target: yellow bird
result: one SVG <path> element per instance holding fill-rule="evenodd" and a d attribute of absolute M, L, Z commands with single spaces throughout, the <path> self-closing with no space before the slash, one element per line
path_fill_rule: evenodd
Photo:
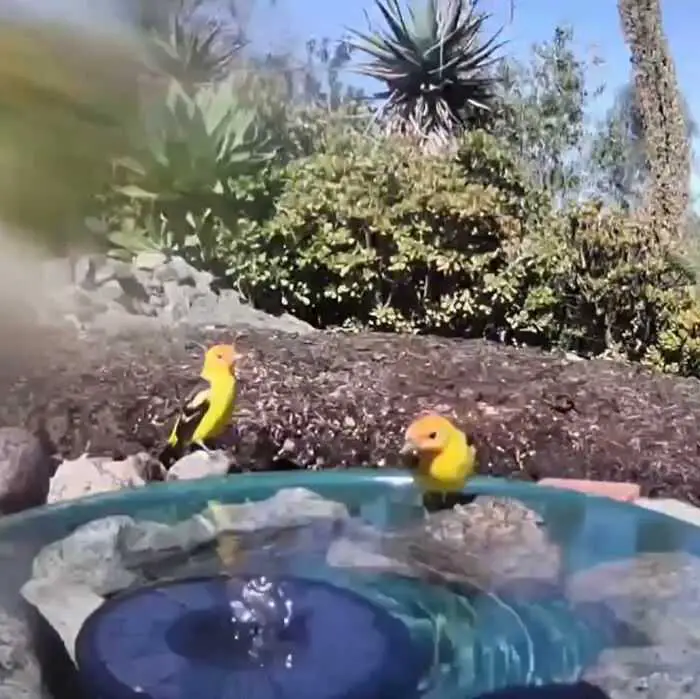
<path fill-rule="evenodd" d="M 418 418 L 412 422 L 405 432 L 405 441 L 400 453 L 413 473 L 415 481 L 424 492 L 451 493 L 462 489 L 466 481 L 474 475 L 476 468 L 476 448 L 467 435 L 450 422 L 447 418 L 436 414 L 430 414 Z"/>
<path fill-rule="evenodd" d="M 236 384 L 235 367 L 239 356 L 232 345 L 215 345 L 206 352 L 200 376 L 204 383 L 197 386 L 186 399 L 176 420 L 166 446 L 160 454 L 160 460 L 167 468 L 180 458 L 191 445 L 196 445 L 207 451 L 206 441 L 220 436 L 229 424 L 233 414 L 236 395 Z"/>

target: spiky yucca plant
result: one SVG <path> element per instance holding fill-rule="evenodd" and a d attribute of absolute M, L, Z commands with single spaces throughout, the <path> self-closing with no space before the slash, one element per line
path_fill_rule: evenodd
<path fill-rule="evenodd" d="M 485 23 L 490 15 L 479 10 L 478 0 L 417 0 L 424 3 L 423 8 L 402 7 L 399 0 L 375 0 L 386 26 L 380 31 L 370 28 L 369 34 L 353 30 L 351 46 L 368 56 L 371 60 L 356 67 L 356 72 L 383 82 L 386 88 L 374 96 L 384 101 L 379 111 L 391 131 L 406 133 L 433 140 L 448 138 L 477 116 L 489 110 L 494 98 L 495 77 L 491 68 L 498 59 L 498 52 L 503 43 L 498 41 L 500 31 L 487 38 L 484 34 Z"/>

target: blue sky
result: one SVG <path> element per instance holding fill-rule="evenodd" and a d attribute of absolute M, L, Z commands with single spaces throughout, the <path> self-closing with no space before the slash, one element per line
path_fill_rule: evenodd
<path fill-rule="evenodd" d="M 558 0 L 517 0 L 513 22 L 503 31 L 508 43 L 504 50 L 517 57 L 527 57 L 531 44 L 549 39 L 558 23 L 573 25 L 578 47 L 583 51 L 594 52 L 606 61 L 594 78 L 609 86 L 607 94 L 611 97 L 617 87 L 625 83 L 629 76 L 629 56 L 622 38 L 615 0 L 579 0 L 575 2 L 562 2 Z M 375 19 L 372 0 L 277 0 L 277 7 L 271 11 L 256 9 L 253 23 L 256 36 L 265 35 L 273 42 L 301 49 L 308 37 L 340 37 L 348 26 L 362 29 L 366 27 L 365 10 Z M 698 29 L 700 25 L 700 2 L 662 0 L 664 27 L 670 44 L 682 90 L 696 119 L 700 120 L 700 82 L 695 78 L 700 68 Z M 494 26 L 500 26 L 508 21 L 510 7 L 509 0 L 483 0 L 483 6 L 494 14 Z M 602 112 L 609 103 L 609 98 L 601 100 L 595 109 Z M 700 179 L 695 177 L 695 189 L 700 191 Z M 258 8 L 265 1 L 257 0 Z"/>

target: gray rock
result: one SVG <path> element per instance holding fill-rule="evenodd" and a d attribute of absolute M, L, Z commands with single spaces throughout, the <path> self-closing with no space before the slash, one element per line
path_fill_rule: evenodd
<path fill-rule="evenodd" d="M 57 584 L 87 587 L 96 594 L 104 596 L 125 588 L 137 581 L 138 577 L 135 573 L 128 571 L 124 563 L 124 548 L 123 541 L 127 532 L 134 529 L 137 525 L 133 518 L 126 516 L 114 516 L 96 520 L 79 527 L 66 538 L 50 544 L 43 548 L 34 559 L 31 580 L 41 580 Z M 26 596 L 23 587 L 22 594 Z"/>
<path fill-rule="evenodd" d="M 227 474 L 231 464 L 231 460 L 224 451 L 213 451 L 209 453 L 201 450 L 197 450 L 183 457 L 173 464 L 169 470 L 167 476 L 167 480 L 184 480 L 197 479 L 214 476 L 221 476 Z"/>
<path fill-rule="evenodd" d="M 48 497 L 48 503 L 59 502 L 94 494 L 107 492 L 145 485 L 145 480 L 143 476 L 144 470 L 150 462 L 150 457 L 146 454 L 138 454 L 121 461 L 82 456 L 77 459 L 62 461 L 50 482 Z"/>
<path fill-rule="evenodd" d="M 164 283 L 172 281 L 176 282 L 180 284 L 196 286 L 197 280 L 201 273 L 180 256 L 174 256 L 168 262 L 154 270 L 154 276 Z"/>
<path fill-rule="evenodd" d="M 586 671 L 585 677 L 608 691 L 612 699 L 672 699 L 698 696 L 700 689 L 700 676 L 696 670 L 700 665 L 700 559 L 681 553 L 648 554 L 631 559 L 602 565 L 575 575 L 568 583 L 568 594 L 574 602 L 600 602 L 610 609 L 617 619 L 645 641 L 643 649 L 633 643 L 604 651 L 595 666 Z"/>
<path fill-rule="evenodd" d="M 93 293 L 99 300 L 109 304 L 111 302 L 115 301 L 120 302 L 126 297 L 122 286 L 117 279 L 113 278 L 101 284 Z"/>
<path fill-rule="evenodd" d="M 68 257 L 63 257 L 44 261 L 41 268 L 42 280 L 45 286 L 52 291 L 69 287 L 73 282 L 73 263 Z"/>
<path fill-rule="evenodd" d="M 150 297 L 150 293 L 139 280 L 133 272 L 128 273 L 124 272 L 117 278 L 122 288 L 125 295 L 132 299 L 143 302 L 148 302 Z"/>
<path fill-rule="evenodd" d="M 212 289 L 213 274 L 196 269 L 180 256 L 169 259 L 161 252 L 148 251 L 139 254 L 131 264 L 101 255 L 82 255 L 74 263 L 66 258 L 45 263 L 45 276 L 52 276 L 56 281 L 51 285 L 52 308 L 41 312 L 41 323 L 70 323 L 83 333 L 97 331 L 112 336 L 118 336 L 161 331 L 163 327 L 226 328 L 239 326 L 270 329 L 283 332 L 304 333 L 313 332 L 314 328 L 287 314 L 280 317 L 271 316 L 250 306 L 232 289 L 225 289 L 218 293 Z"/>
<path fill-rule="evenodd" d="M 201 292 L 209 292 L 215 279 L 213 274 L 207 271 L 197 271 L 195 278 L 195 287 Z"/>
<path fill-rule="evenodd" d="M 40 666 L 33 649 L 31 633 L 27 623 L 17 614 L 11 613 L 0 607 L 0 699 L 50 699 L 48 692 L 43 685 Z"/>
<path fill-rule="evenodd" d="M 594 667 L 585 671 L 583 679 L 599 687 L 612 699 L 691 699 L 700 696 L 700 655 L 696 649 L 681 648 L 678 644 L 672 648 L 658 647 L 608 650 L 603 652 Z"/>
<path fill-rule="evenodd" d="M 155 293 L 163 293 L 163 283 L 155 277 L 153 271 L 134 268 L 133 273 L 134 278 L 149 296 L 149 297 Z"/>
<path fill-rule="evenodd" d="M 166 281 L 163 286 L 165 302 L 165 306 L 162 313 L 171 322 L 176 323 L 187 317 L 191 306 L 191 300 L 193 288 L 181 285 L 176 281 Z"/>
<path fill-rule="evenodd" d="M 320 519 L 341 520 L 350 517 L 347 508 L 341 503 L 328 500 L 313 492 L 303 488 L 287 488 L 279 491 L 268 500 L 239 504 L 219 504 L 214 513 L 210 513 L 218 531 L 248 532 L 268 528 L 280 528 L 304 526 Z"/>
<path fill-rule="evenodd" d="M 157 251 L 144 251 L 137 255 L 134 260 L 134 265 L 137 269 L 148 270 L 154 270 L 161 267 L 167 263 L 167 258 L 165 254 Z"/>
<path fill-rule="evenodd" d="M 93 283 L 98 286 L 109 282 L 117 278 L 115 261 L 107 258 L 105 258 L 98 264 L 96 264 L 93 274 Z"/>
<path fill-rule="evenodd" d="M 378 568 L 418 576 L 437 574 L 448 580 L 467 581 L 489 588 L 500 587 L 512 581 L 526 578 L 532 581 L 551 583 L 558 581 L 561 569 L 561 560 L 558 546 L 549 540 L 537 514 L 516 501 L 504 498 L 479 497 L 470 505 L 430 516 L 424 523 L 389 536 L 369 528 L 357 530 L 350 536 L 339 540 L 330 547 L 328 562 L 333 565 Z"/>
<path fill-rule="evenodd" d="M 39 580 L 31 580 L 22 588 L 22 593 L 27 602 L 39 610 L 46 621 L 56 632 L 61 639 L 70 658 L 75 662 L 75 644 L 79 631 L 88 617 L 96 611 L 104 602 L 104 598 L 96 594 L 88 586 L 62 583 L 57 587 L 55 581 Z"/>
<path fill-rule="evenodd" d="M 192 299 L 191 308 L 186 320 L 189 325 L 197 327 L 218 327 L 245 326 L 304 334 L 316 331 L 313 327 L 291 316 L 275 317 L 256 309 L 242 301 L 240 295 L 232 289 L 223 289 L 220 294 L 211 293 L 198 296 Z"/>
<path fill-rule="evenodd" d="M 357 569 L 369 569 L 400 574 L 407 576 L 416 576 L 416 571 L 411 567 L 410 560 L 400 560 L 400 557 L 394 558 L 390 554 L 391 546 L 387 546 L 386 535 L 370 527 L 364 528 L 356 527 L 351 531 L 345 531 L 344 536 L 333 541 L 328 550 L 326 561 L 330 566 Z"/>
<path fill-rule="evenodd" d="M 152 315 L 138 315 L 130 312 L 122 306 L 113 306 L 100 313 L 94 315 L 86 329 L 91 332 L 96 331 L 112 338 L 145 335 L 152 335 L 163 332 L 165 328 L 163 320 Z"/>
<path fill-rule="evenodd" d="M 568 595 L 576 602 L 602 602 L 611 607 L 617 617 L 650 639 L 652 644 L 670 646 L 680 642 L 689 648 L 694 647 L 700 649 L 700 559 L 683 553 L 648 554 L 631 559 L 602 565 L 578 574 L 568 582 Z"/>
<path fill-rule="evenodd" d="M 80 287 L 87 288 L 91 286 L 93 282 L 95 269 L 95 262 L 91 255 L 84 255 L 75 260 L 73 267 L 73 282 Z"/>
<path fill-rule="evenodd" d="M 0 511 L 5 514 L 17 512 L 30 507 L 46 504 L 50 480 L 56 466 L 53 457 L 36 437 L 24 429 L 15 427 L 1 427 L 0 432 Z"/>
<path fill-rule="evenodd" d="M 220 326 L 227 327 L 238 322 L 248 323 L 249 316 L 243 317 L 242 304 L 236 292 L 229 292 L 219 295 L 212 293 L 204 294 L 192 300 L 191 309 L 187 320 L 190 325 L 203 327 L 208 326 Z"/>

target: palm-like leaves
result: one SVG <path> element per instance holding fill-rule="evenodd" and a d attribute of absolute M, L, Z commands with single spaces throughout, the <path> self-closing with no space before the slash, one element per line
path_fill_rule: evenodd
<path fill-rule="evenodd" d="M 366 34 L 353 30 L 351 46 L 369 56 L 370 60 L 356 68 L 357 72 L 383 82 L 386 88 L 374 96 L 385 101 L 381 111 L 387 116 L 392 127 L 426 136 L 449 135 L 477 113 L 488 110 L 493 99 L 494 77 L 491 68 L 498 59 L 497 53 L 502 44 L 498 39 L 500 32 L 484 39 L 485 23 L 489 16 L 478 9 L 478 0 L 424 0 L 425 6 L 420 13 L 412 8 L 403 9 L 399 0 L 375 0 L 386 25 L 384 31 L 372 31 Z"/>
<path fill-rule="evenodd" d="M 237 55 L 244 43 L 241 33 L 235 29 L 235 22 L 224 22 L 221 18 L 213 17 L 206 7 L 204 0 L 176 0 L 175 4 L 168 5 L 159 21 L 153 21 L 147 29 L 153 38 L 156 68 L 183 84 L 193 84 L 218 80 L 227 75 Z"/>

